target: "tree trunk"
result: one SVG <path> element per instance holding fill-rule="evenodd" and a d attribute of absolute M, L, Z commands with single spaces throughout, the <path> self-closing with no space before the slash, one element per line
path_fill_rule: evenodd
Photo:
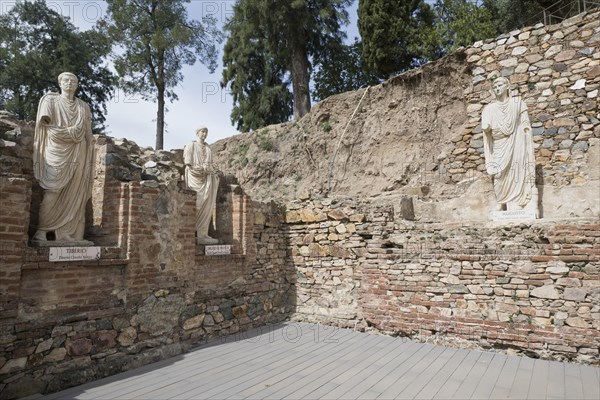
<path fill-rule="evenodd" d="M 294 48 L 292 56 L 291 74 L 293 90 L 293 107 L 294 119 L 297 120 L 309 112 L 311 107 L 309 85 L 310 76 L 309 75 L 309 64 L 306 50 L 304 46 L 299 45 Z"/>
<path fill-rule="evenodd" d="M 157 96 L 158 104 L 157 121 L 156 144 L 156 150 L 162 150 L 164 145 L 165 105 L 165 85 L 164 62 L 164 50 L 161 50 L 159 53 L 157 62 L 158 66 L 157 80 L 156 84 L 157 88 Z"/>
<path fill-rule="evenodd" d="M 158 88 L 158 105 L 157 118 L 156 141 L 156 150 L 162 150 L 164 145 L 164 117 L 165 105 L 164 92 L 165 92 L 164 88 Z"/>

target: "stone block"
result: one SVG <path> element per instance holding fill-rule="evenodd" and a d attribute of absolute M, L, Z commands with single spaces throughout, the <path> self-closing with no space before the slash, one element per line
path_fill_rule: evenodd
<path fill-rule="evenodd" d="M 333 210 L 327 213 L 328 216 L 333 219 L 336 220 L 340 221 L 348 218 L 346 214 L 343 211 L 336 209 Z"/>
<path fill-rule="evenodd" d="M 554 285 L 548 285 L 544 286 L 538 287 L 532 290 L 531 289 L 530 295 L 533 297 L 541 298 L 546 299 L 559 299 L 560 297 L 559 293 L 556 289 Z"/>
<path fill-rule="evenodd" d="M 559 53 L 558 53 L 554 59 L 557 62 L 561 62 L 573 59 L 576 56 L 577 52 L 576 50 L 567 50 Z"/>
<path fill-rule="evenodd" d="M 136 329 L 132 327 L 127 327 L 129 328 L 124 329 L 117 338 L 118 343 L 122 346 L 129 346 L 134 343 L 136 338 L 137 338 L 137 333 Z"/>
<path fill-rule="evenodd" d="M 183 327 L 184 330 L 188 330 L 195 329 L 201 327 L 204 321 L 205 316 L 206 315 L 202 314 L 188 319 L 184 322 Z"/>
<path fill-rule="evenodd" d="M 411 220 L 411 221 L 415 219 L 414 207 L 413 202 L 413 198 L 409 196 L 403 196 L 400 201 L 400 208 L 399 213 L 400 217 L 406 220 Z"/>
<path fill-rule="evenodd" d="M 53 339 L 48 339 L 38 344 L 38 345 L 36 348 L 35 353 L 40 353 L 44 352 L 48 350 L 52 347 L 53 341 Z"/>
<path fill-rule="evenodd" d="M 336 226 L 335 229 L 339 234 L 343 234 L 347 232 L 346 226 L 344 224 L 340 224 Z"/>
<path fill-rule="evenodd" d="M 589 325 L 583 318 L 579 317 L 570 317 L 565 320 L 565 323 L 569 326 L 579 328 L 589 328 Z"/>
<path fill-rule="evenodd" d="M 60 348 L 56 348 L 51 351 L 44 359 L 44 363 L 56 363 L 56 362 L 64 360 L 65 356 L 67 355 L 67 351 L 66 348 L 62 347 Z"/>
<path fill-rule="evenodd" d="M 586 289 L 574 287 L 567 287 L 564 291 L 564 299 L 570 301 L 584 301 L 588 293 L 588 290 Z"/>
<path fill-rule="evenodd" d="M 0 375 L 11 373 L 18 371 L 20 371 L 24 369 L 27 363 L 28 357 L 19 357 L 21 358 L 17 358 L 8 360 L 0 370 Z"/>
<path fill-rule="evenodd" d="M 567 264 L 562 263 L 562 265 L 550 266 L 546 268 L 546 272 L 549 274 L 559 274 L 563 275 L 568 273 L 571 270 L 565 265 Z"/>
<path fill-rule="evenodd" d="M 469 290 L 466 285 L 462 285 L 458 284 L 460 285 L 449 285 L 448 288 L 449 293 L 458 294 L 468 294 L 469 292 Z"/>
<path fill-rule="evenodd" d="M 559 278 L 556 282 L 557 287 L 558 286 L 575 287 L 580 287 L 582 282 L 578 279 L 574 278 Z"/>
<path fill-rule="evenodd" d="M 72 340 L 68 339 L 66 345 L 67 353 L 71 356 L 79 356 L 89 354 L 92 349 L 92 341 L 87 338 L 81 338 L 79 339 Z"/>

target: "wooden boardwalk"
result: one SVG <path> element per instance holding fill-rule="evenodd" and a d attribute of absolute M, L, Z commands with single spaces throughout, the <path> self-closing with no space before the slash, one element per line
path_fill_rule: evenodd
<path fill-rule="evenodd" d="M 406 399 L 600 399 L 600 368 L 547 361 L 488 352 L 475 351 L 418 343 L 405 339 L 355 332 L 351 330 L 301 323 L 286 323 L 215 341 L 196 348 L 186 354 L 50 395 L 43 399 Z"/>

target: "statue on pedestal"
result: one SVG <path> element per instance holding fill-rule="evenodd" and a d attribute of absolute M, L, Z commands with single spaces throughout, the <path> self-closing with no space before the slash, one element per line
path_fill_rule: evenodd
<path fill-rule="evenodd" d="M 36 120 L 33 156 L 34 176 L 44 190 L 43 199 L 40 206 L 38 228 L 33 238 L 33 243 L 38 245 L 59 244 L 92 244 L 83 240 L 85 225 L 85 212 L 87 201 L 91 198 L 94 168 L 94 147 L 95 139 L 92 134 L 90 107 L 83 101 L 74 96 L 79 80 L 73 73 L 65 72 L 57 77 L 61 93 L 48 93 L 40 100 Z M 47 241 L 47 232 L 55 232 L 55 241 Z"/>
<path fill-rule="evenodd" d="M 219 182 L 219 178 L 217 175 L 212 163 L 212 155 L 210 147 L 205 141 L 209 130 L 205 127 L 201 127 L 196 130 L 198 141 L 194 141 L 184 147 L 185 179 L 186 187 L 197 192 L 196 205 L 196 240 L 197 244 L 214 244 L 219 243 L 217 239 L 211 238 L 208 234 L 209 227 L 215 205 Z"/>
<path fill-rule="evenodd" d="M 507 78 L 492 74 L 492 92 L 496 99 L 484 107 L 482 114 L 482 122 L 485 163 L 487 173 L 493 176 L 493 184 L 499 211 L 526 211 L 535 214 L 534 218 L 538 217 L 538 191 L 535 185 L 535 164 L 531 124 L 530 123 L 526 103 L 518 96 L 510 96 L 510 84 Z"/>

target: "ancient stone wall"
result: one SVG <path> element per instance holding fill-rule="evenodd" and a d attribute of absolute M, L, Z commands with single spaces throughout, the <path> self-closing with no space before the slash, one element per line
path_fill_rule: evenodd
<path fill-rule="evenodd" d="M 318 103 L 300 120 L 271 126 L 218 141 L 214 146 L 215 159 L 228 173 L 237 174 L 244 189 L 256 199 L 290 200 L 311 194 L 370 196 L 392 204 L 403 196 L 413 196 L 415 205 L 415 219 L 423 221 L 485 221 L 489 210 L 494 206 L 492 179 L 484 170 L 482 131 L 480 125 L 482 107 L 493 99 L 489 75 L 493 70 L 511 78 L 513 94 L 519 94 L 527 104 L 533 128 L 540 206 L 544 218 L 597 217 L 600 212 L 600 113 L 598 97 L 600 84 L 600 10 L 596 9 L 555 25 L 527 27 L 459 50 L 445 57 L 394 77 L 379 85 L 330 97 Z"/>
<path fill-rule="evenodd" d="M 287 244 L 285 236 L 281 235 L 282 210 L 273 204 L 254 203 L 234 182 L 223 179 L 219 192 L 218 221 L 228 228 L 216 233 L 223 243 L 232 245 L 232 255 L 206 256 L 204 246 L 195 244 L 195 193 L 184 188 L 168 164 L 163 168 L 176 179 L 143 179 L 142 175 L 132 176 L 128 161 L 118 156 L 124 146 L 116 146 L 110 138 L 100 138 L 97 148 L 98 160 L 86 236 L 101 247 L 101 258 L 97 260 L 62 262 L 49 262 L 49 248 L 29 247 L 30 207 L 34 206 L 31 175 L 15 174 L 0 174 L 0 262 L 0 328 L 0 397 L 9 399 L 34 393 L 48 393 L 172 356 L 212 338 L 221 337 L 284 320 L 290 313 L 291 284 L 285 261 Z"/>
<path fill-rule="evenodd" d="M 463 130 L 451 138 L 453 145 L 448 154 L 443 155 L 439 172 L 457 182 L 478 176 L 477 171 L 485 171 L 481 119 L 482 107 L 491 100 L 489 74 L 495 71 L 511 80 L 512 95 L 520 95 L 527 104 L 532 127 L 536 162 L 536 184 L 540 189 L 542 213 L 546 218 L 570 216 L 598 216 L 600 205 L 597 194 L 600 189 L 600 111 L 598 103 L 600 84 L 600 10 L 591 13 L 578 15 L 559 24 L 546 26 L 540 24 L 504 34 L 492 40 L 479 42 L 465 49 L 466 63 L 472 75 L 472 82 L 464 91 L 468 119 Z M 564 207 L 569 198 L 578 198 L 578 203 Z"/>
<path fill-rule="evenodd" d="M 289 204 L 286 220 L 290 239 L 290 253 L 296 272 L 296 307 L 294 319 L 384 332 L 424 340 L 470 347 L 503 349 L 532 356 L 597 364 L 600 339 L 600 220 L 546 221 L 478 224 L 464 223 L 417 223 L 395 218 L 393 209 L 346 198 L 313 200 Z"/>

